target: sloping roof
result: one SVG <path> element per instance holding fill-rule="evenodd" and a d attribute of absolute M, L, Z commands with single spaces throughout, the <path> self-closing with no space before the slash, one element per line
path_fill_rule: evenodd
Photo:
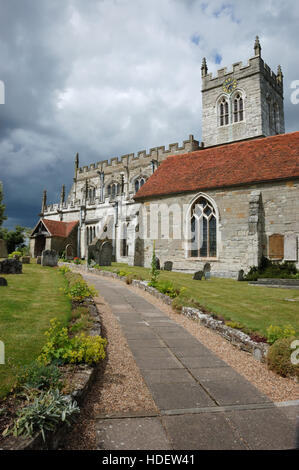
<path fill-rule="evenodd" d="M 73 229 L 79 222 L 80 221 L 65 222 L 46 219 L 41 219 L 42 223 L 44 224 L 51 236 L 58 237 L 67 238 L 70 234 Z"/>
<path fill-rule="evenodd" d="M 134 196 L 135 200 L 146 198 L 171 194 L 240 185 L 299 177 L 299 132 L 291 133 L 256 139 L 213 147 L 181 155 L 173 155 L 164 160 L 155 172 Z"/>

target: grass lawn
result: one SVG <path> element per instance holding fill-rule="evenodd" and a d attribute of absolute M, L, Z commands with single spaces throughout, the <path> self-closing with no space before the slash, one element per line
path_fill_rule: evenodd
<path fill-rule="evenodd" d="M 17 372 L 16 366 L 28 364 L 38 356 L 42 347 L 46 341 L 44 333 L 49 327 L 50 318 L 56 317 L 66 323 L 69 319 L 71 314 L 71 303 L 65 294 L 58 289 L 66 286 L 66 280 L 57 268 L 45 267 L 35 264 L 23 264 L 23 274 L 13 275 L 0 275 L 8 280 L 8 287 L 0 286 L 0 339 L 5 345 L 5 365 L 0 365 L 0 399 L 10 390 Z"/>
<path fill-rule="evenodd" d="M 208 281 L 196 281 L 192 279 L 192 275 L 175 272 L 161 271 L 158 280 L 169 280 L 173 282 L 174 286 L 178 288 L 185 287 L 187 296 L 193 298 L 208 310 L 228 320 L 236 321 L 264 336 L 268 326 L 273 325 L 283 326 L 290 323 L 296 331 L 296 334 L 299 338 L 299 290 L 293 289 L 268 288 L 264 287 L 250 285 L 246 282 L 240 282 L 231 279 L 217 278 L 213 278 Z M 150 269 L 128 265 L 120 263 L 113 263 L 112 267 L 104 267 L 100 268 L 112 271 L 117 269 L 126 271 L 141 277 L 146 280 L 150 280 Z M 296 301 L 289 301 L 285 299 L 296 299 Z"/>

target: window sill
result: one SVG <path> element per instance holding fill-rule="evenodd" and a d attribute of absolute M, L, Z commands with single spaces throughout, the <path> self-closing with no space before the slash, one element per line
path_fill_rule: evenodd
<path fill-rule="evenodd" d="M 219 261 L 219 258 L 217 257 L 193 257 L 190 256 L 186 257 L 186 260 L 193 261 Z"/>

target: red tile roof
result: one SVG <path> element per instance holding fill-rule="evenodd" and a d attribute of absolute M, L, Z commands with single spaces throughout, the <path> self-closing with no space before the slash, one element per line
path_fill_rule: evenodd
<path fill-rule="evenodd" d="M 206 189 L 226 187 L 299 177 L 299 132 L 284 134 L 213 147 L 181 155 L 176 155 L 168 157 L 135 195 L 136 200 L 146 198 L 184 192 L 196 191 Z"/>
<path fill-rule="evenodd" d="M 51 236 L 67 238 L 70 234 L 73 229 L 79 222 L 79 221 L 66 222 L 47 219 L 42 219 L 42 221 L 47 229 Z"/>

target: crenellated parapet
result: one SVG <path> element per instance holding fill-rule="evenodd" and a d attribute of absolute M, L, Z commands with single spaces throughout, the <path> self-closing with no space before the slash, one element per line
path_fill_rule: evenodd
<path fill-rule="evenodd" d="M 157 160 L 160 162 L 171 155 L 181 153 L 187 153 L 199 149 L 199 142 L 194 139 L 193 135 L 190 135 L 188 140 L 183 141 L 182 147 L 177 143 L 170 143 L 167 149 L 163 146 L 156 147 L 149 149 L 149 151 L 144 150 L 137 152 L 137 154 L 132 153 L 120 156 L 121 157 L 114 157 L 109 160 L 105 160 L 78 168 L 77 179 L 96 176 L 100 170 L 105 173 L 113 171 L 121 171 L 128 167 L 131 168 L 138 166 L 150 165 L 152 160 Z"/>

